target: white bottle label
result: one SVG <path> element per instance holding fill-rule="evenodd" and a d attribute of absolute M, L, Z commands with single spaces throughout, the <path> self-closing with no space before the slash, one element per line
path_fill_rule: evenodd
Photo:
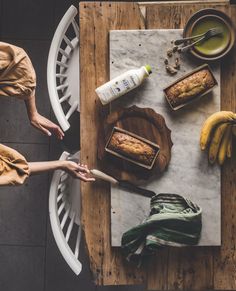
<path fill-rule="evenodd" d="M 126 72 L 120 75 L 99 87 L 95 90 L 101 101 L 103 105 L 104 105 L 123 95 L 127 93 L 133 89 L 139 86 L 148 75 L 149 77 L 149 73 L 144 66 L 138 69 L 133 69 Z"/>
<path fill-rule="evenodd" d="M 129 75 L 117 80 L 115 82 L 111 83 L 109 82 L 98 88 L 97 92 L 103 104 L 105 104 L 124 94 L 128 92 L 132 89 L 138 86 L 140 82 L 138 76 L 135 74 L 131 75 Z"/>
<path fill-rule="evenodd" d="M 120 95 L 120 93 L 123 93 L 128 92 L 128 91 L 136 86 L 137 86 L 137 84 L 134 79 L 133 76 L 126 76 L 128 77 L 121 79 L 123 80 L 116 81 L 111 87 L 111 89 L 113 93 L 113 95 Z"/>

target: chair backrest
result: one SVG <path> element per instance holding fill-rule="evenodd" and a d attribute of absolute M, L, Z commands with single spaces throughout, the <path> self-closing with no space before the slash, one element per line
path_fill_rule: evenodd
<path fill-rule="evenodd" d="M 49 215 L 53 234 L 58 247 L 62 255 L 67 263 L 77 276 L 82 271 L 82 265 L 79 260 L 79 249 L 81 237 L 81 224 L 80 222 L 81 206 L 80 183 L 78 179 L 71 178 L 66 172 L 59 170 L 54 172 L 51 183 L 49 197 Z M 59 160 L 65 160 L 70 158 L 74 158 L 78 159 L 79 154 L 78 152 L 71 157 L 69 153 L 63 152 Z"/>
<path fill-rule="evenodd" d="M 67 11 L 61 20 L 56 30 L 50 47 L 47 68 L 47 81 L 50 100 L 54 113 L 63 131 L 67 131 L 70 126 L 68 120 L 74 111 L 79 109 L 79 82 L 80 84 L 79 75 L 79 28 L 75 18 L 78 12 L 76 8 L 72 5 Z M 67 102 L 69 104 L 69 108 L 63 108 L 63 102 Z"/>

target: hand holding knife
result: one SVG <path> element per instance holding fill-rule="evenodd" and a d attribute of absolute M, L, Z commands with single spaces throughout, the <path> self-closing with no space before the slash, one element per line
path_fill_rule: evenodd
<path fill-rule="evenodd" d="M 114 185 L 118 185 L 122 188 L 126 189 L 133 192 L 150 198 L 155 195 L 156 195 L 156 193 L 150 190 L 145 189 L 137 186 L 127 181 L 122 180 L 118 180 L 96 169 L 93 169 L 89 171 L 94 177 L 99 178 L 105 181 L 109 182 Z"/>

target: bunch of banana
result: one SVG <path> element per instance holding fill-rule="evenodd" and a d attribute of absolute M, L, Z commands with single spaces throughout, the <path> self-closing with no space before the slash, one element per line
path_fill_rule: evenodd
<path fill-rule="evenodd" d="M 236 124 L 236 114 L 230 111 L 222 111 L 212 114 L 204 123 L 201 131 L 200 142 L 200 146 L 202 150 L 209 149 L 208 153 L 209 161 L 212 165 L 218 158 L 218 162 L 221 166 L 227 157 L 230 158 L 232 154 L 232 134 L 236 134 L 236 127 L 232 125 Z"/>

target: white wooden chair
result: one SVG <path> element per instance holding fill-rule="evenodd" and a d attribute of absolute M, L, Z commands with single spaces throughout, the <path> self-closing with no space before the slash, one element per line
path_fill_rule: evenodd
<path fill-rule="evenodd" d="M 72 5 L 67 11 L 61 20 L 57 28 L 52 41 L 49 52 L 47 68 L 47 81 L 50 100 L 54 113 L 63 131 L 67 131 L 70 126 L 68 120 L 74 111 L 79 110 L 79 86 L 80 82 L 79 75 L 79 28 L 77 22 L 75 21 L 75 17 L 78 12 L 76 8 Z M 62 105 L 63 101 L 69 103 L 69 109 L 66 113 Z"/>
<path fill-rule="evenodd" d="M 68 174 L 60 170 L 54 171 L 54 174 L 51 183 L 49 197 L 49 213 L 52 231 L 59 250 L 67 263 L 77 276 L 81 272 L 82 266 L 78 258 L 79 256 L 79 251 L 81 236 L 81 224 L 80 222 L 81 206 L 80 183 L 78 179 L 71 178 Z M 78 152 L 71 157 L 69 153 L 63 152 L 59 160 L 76 159 L 78 160 L 79 156 Z"/>

